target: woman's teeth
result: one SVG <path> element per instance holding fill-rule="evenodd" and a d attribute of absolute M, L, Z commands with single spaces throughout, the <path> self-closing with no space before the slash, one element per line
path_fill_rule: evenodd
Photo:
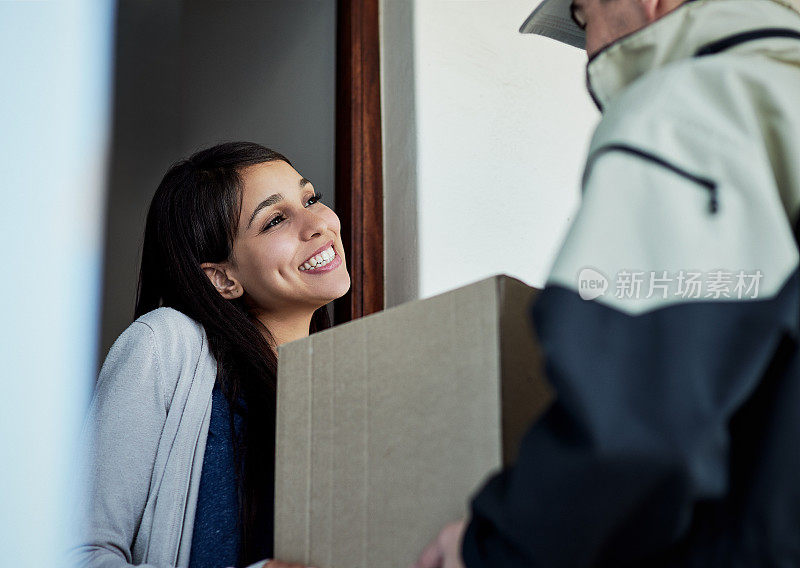
<path fill-rule="evenodd" d="M 334 259 L 336 255 L 332 246 L 304 262 L 304 264 L 299 267 L 299 270 L 304 271 L 325 266 Z"/>

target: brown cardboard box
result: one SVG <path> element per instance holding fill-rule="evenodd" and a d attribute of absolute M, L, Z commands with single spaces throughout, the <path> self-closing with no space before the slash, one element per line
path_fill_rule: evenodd
<path fill-rule="evenodd" d="M 469 498 L 491 472 L 513 460 L 519 441 L 533 418 L 542 412 L 552 395 L 543 378 L 541 358 L 529 326 L 528 307 L 536 290 L 508 276 L 497 276 L 432 298 L 408 303 L 282 346 L 279 352 L 277 431 L 275 557 L 321 568 L 406 568 L 443 524 L 466 515 Z"/>

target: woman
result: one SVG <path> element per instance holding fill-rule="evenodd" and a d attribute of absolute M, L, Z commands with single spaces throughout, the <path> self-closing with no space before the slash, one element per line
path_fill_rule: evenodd
<path fill-rule="evenodd" d="M 350 289 L 337 215 L 320 201 L 321 197 L 282 155 L 253 143 L 225 143 L 200 152 L 170 168 L 156 191 L 147 218 L 134 322 L 113 345 L 101 372 L 87 425 L 94 428 L 89 474 L 93 485 L 88 504 L 88 536 L 78 550 L 83 564 L 90 566 L 243 566 L 272 556 L 275 406 L 277 346 L 329 326 L 325 305 Z M 268 568 L 287 566 L 273 560 Z"/>

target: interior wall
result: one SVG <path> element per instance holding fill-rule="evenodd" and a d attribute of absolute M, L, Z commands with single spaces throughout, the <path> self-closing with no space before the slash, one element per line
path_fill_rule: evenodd
<path fill-rule="evenodd" d="M 169 165 L 195 151 L 223 141 L 246 140 L 261 143 L 286 155 L 302 175 L 311 180 L 330 205 L 334 195 L 335 58 L 336 0 L 228 0 L 224 2 L 208 0 L 145 2 L 121 0 L 118 6 L 114 120 L 107 215 L 101 348 L 99 352 L 101 361 L 116 338 L 132 321 L 144 223 L 150 199 Z"/>
<path fill-rule="evenodd" d="M 185 3 L 182 13 L 181 70 L 181 106 L 180 151 L 186 153 L 225 140 L 255 140 L 286 155 L 298 170 L 322 192 L 329 204 L 334 195 L 335 115 L 335 58 L 336 0 L 194 1 Z"/>
<path fill-rule="evenodd" d="M 579 201 L 579 182 L 590 134 L 599 117 L 583 84 L 586 53 L 546 38 L 520 34 L 517 29 L 537 4 L 535 0 L 474 1 L 413 0 L 405 11 L 392 0 L 382 0 L 383 102 L 386 211 L 387 306 L 418 297 L 427 297 L 497 273 L 505 273 L 541 287 Z M 418 270 L 392 270 L 392 264 L 414 245 L 405 231 L 415 232 Z M 401 31 L 410 26 L 413 60 L 410 68 L 393 60 L 409 41 Z M 405 194 L 412 187 L 415 205 L 411 211 Z M 406 160 L 405 168 L 395 161 Z"/>
<path fill-rule="evenodd" d="M 180 3 L 175 1 L 140 2 L 122 0 L 117 4 L 116 45 L 112 134 L 106 213 L 102 314 L 99 359 L 103 360 L 113 341 L 132 320 L 142 238 L 147 207 L 156 187 L 169 165 L 178 158 L 180 85 L 174 78 L 179 75 Z"/>
<path fill-rule="evenodd" d="M 380 6 L 382 119 L 383 123 L 384 239 L 385 261 L 384 306 L 391 307 L 419 297 L 419 248 L 417 214 L 417 135 L 416 120 L 414 36 L 414 2 L 383 0 Z"/>

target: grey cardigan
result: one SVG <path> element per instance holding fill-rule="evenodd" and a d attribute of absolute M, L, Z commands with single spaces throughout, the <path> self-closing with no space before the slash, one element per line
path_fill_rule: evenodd
<path fill-rule="evenodd" d="M 160 308 L 140 317 L 126 329 L 113 345 L 103 365 L 83 431 L 83 439 L 90 454 L 85 464 L 84 477 L 89 483 L 86 504 L 85 534 L 75 552 L 80 566 L 112 568 L 134 565 L 143 565 L 162 568 L 188 566 L 199 485 L 210 417 L 212 393 L 217 365 L 209 350 L 206 334 L 201 325 L 180 312 L 170 308 Z"/>

